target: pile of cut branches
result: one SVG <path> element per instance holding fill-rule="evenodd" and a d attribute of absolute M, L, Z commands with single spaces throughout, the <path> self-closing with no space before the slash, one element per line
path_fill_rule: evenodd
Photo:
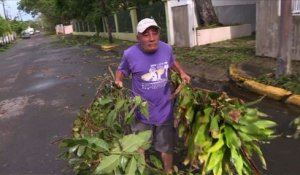
<path fill-rule="evenodd" d="M 177 82 L 180 88 L 177 92 L 180 92 L 175 107 L 176 111 L 175 115 L 178 128 L 178 135 L 183 138 L 187 149 L 187 155 L 184 164 L 189 164 L 192 170 L 201 168 L 202 175 L 212 171 L 214 175 L 223 173 L 230 174 L 260 174 L 259 170 L 254 163 L 252 157 L 255 152 L 260 159 L 264 169 L 267 168 L 265 160 L 259 144 L 267 141 L 276 137 L 274 129 L 277 123 L 266 119 L 267 116 L 251 106 L 259 101 L 245 104 L 241 99 L 231 98 L 225 93 L 213 92 L 200 89 L 194 89 L 188 86 L 182 86 L 181 81 L 175 74 L 172 78 L 173 82 Z"/>
<path fill-rule="evenodd" d="M 212 92 L 201 89 L 195 89 L 183 84 L 177 74 L 173 73 L 171 77 L 173 85 L 177 88 L 174 94 L 175 102 L 175 119 L 178 126 L 178 136 L 182 137 L 185 145 L 186 153 L 184 163 L 189 168 L 184 170 L 179 170 L 175 168 L 174 172 L 178 174 L 183 174 L 200 171 L 204 174 L 220 174 L 224 173 L 233 174 L 259 174 L 259 168 L 257 168 L 252 159 L 254 152 L 258 155 L 262 163 L 262 167 L 266 169 L 266 164 L 259 144 L 267 141 L 275 137 L 273 127 L 277 125 L 272 121 L 265 119 L 266 115 L 260 112 L 256 109 L 250 107 L 253 103 L 246 104 L 240 100 L 235 98 L 230 98 L 224 93 Z M 148 131 L 137 134 L 130 134 L 129 124 L 135 119 L 134 110 L 139 110 L 146 116 L 148 116 L 148 104 L 141 97 L 137 96 L 133 98 L 129 89 L 119 89 L 114 86 L 109 75 L 103 76 L 103 82 L 99 89 L 95 99 L 88 109 L 82 110 L 78 117 L 74 122 L 73 133 L 73 137 L 62 141 L 60 145 L 63 150 L 61 157 L 68 160 L 74 171 L 79 174 L 163 174 L 163 170 L 160 162 L 155 156 L 150 155 L 150 160 L 146 160 L 144 155 L 138 153 L 138 148 L 143 148 L 146 150 L 150 148 L 150 137 L 151 133 Z"/>

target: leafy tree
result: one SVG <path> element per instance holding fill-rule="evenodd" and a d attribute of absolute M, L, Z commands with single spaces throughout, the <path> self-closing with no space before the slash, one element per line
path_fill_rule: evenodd
<path fill-rule="evenodd" d="M 14 20 L 10 22 L 12 31 L 14 31 L 18 34 L 19 34 L 28 27 L 28 22 Z"/>
<path fill-rule="evenodd" d="M 9 22 L 4 19 L 0 16 L 0 36 L 1 36 L 9 32 L 11 32 L 11 28 Z"/>
<path fill-rule="evenodd" d="M 32 16 L 36 16 L 40 14 L 40 13 L 44 15 L 45 16 L 47 20 L 45 21 L 50 25 L 52 30 L 53 30 L 55 25 L 59 23 L 61 23 L 61 15 L 57 9 L 56 2 L 56 0 L 21 0 L 18 5 L 18 9 L 26 12 L 31 14 Z"/>
<path fill-rule="evenodd" d="M 108 34 L 110 43 L 113 42 L 111 25 L 108 20 L 108 16 L 109 16 L 114 12 L 116 12 L 122 9 L 127 9 L 128 7 L 146 5 L 150 2 L 148 0 L 75 0 L 77 1 L 71 0 L 21 0 L 18 7 L 19 9 L 31 14 L 34 16 L 40 13 L 43 15 L 42 19 L 48 23 L 50 28 L 55 26 L 53 25 L 60 23 L 64 24 L 68 23 L 71 19 L 81 20 L 94 23 L 99 22 L 102 17 L 105 24 Z M 155 2 L 160 0 L 152 0 L 151 2 Z"/>

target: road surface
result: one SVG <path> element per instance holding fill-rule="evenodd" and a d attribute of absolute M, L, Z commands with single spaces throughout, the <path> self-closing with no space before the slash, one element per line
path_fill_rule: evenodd
<path fill-rule="evenodd" d="M 62 137 L 70 136 L 71 132 L 72 124 L 81 106 L 87 106 L 93 100 L 98 82 L 93 80 L 94 76 L 100 75 L 107 71 L 108 59 L 101 59 L 100 56 L 105 54 L 95 49 L 80 47 L 67 47 L 61 44 L 53 38 L 40 35 L 41 36 L 32 36 L 31 39 L 21 40 L 12 48 L 4 53 L 0 53 L 0 163 L 0 174 L 6 175 L 13 174 L 73 174 L 67 166 L 67 162 L 62 160 L 56 160 L 60 151 L 57 144 L 52 143 L 56 140 Z"/>

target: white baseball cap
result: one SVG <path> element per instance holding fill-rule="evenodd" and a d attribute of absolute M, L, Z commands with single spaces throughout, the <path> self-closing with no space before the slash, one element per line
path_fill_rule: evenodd
<path fill-rule="evenodd" d="M 146 18 L 144 19 L 143 19 L 138 23 L 137 27 L 137 31 L 138 33 L 142 33 L 148 28 L 152 26 L 159 28 L 160 28 L 157 24 L 154 19 Z"/>

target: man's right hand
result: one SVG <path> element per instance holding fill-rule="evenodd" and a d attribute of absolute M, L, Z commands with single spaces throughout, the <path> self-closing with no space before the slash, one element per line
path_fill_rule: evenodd
<path fill-rule="evenodd" d="M 115 84 L 118 88 L 123 88 L 123 82 L 121 81 L 117 81 L 116 79 Z"/>

